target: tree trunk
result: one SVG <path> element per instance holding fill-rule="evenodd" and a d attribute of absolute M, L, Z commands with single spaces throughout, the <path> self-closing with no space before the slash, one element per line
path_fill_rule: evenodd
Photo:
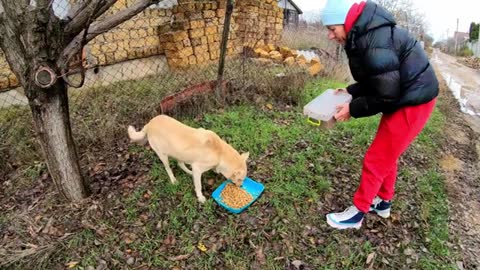
<path fill-rule="evenodd" d="M 51 175 L 60 193 L 69 200 L 77 201 L 86 197 L 89 192 L 88 188 L 81 175 L 74 143 L 70 126 L 67 89 L 65 80 L 59 75 L 68 70 L 71 59 L 82 51 L 83 46 L 98 35 L 104 33 L 136 15 L 152 4 L 156 4 L 160 0 L 136 0 L 125 9 L 119 11 L 101 20 L 96 20 L 118 1 L 114 0 L 99 0 L 79 1 L 70 11 L 70 17 L 60 20 L 55 14 L 51 0 L 0 0 L 0 45 L 12 70 L 19 80 L 24 89 L 30 105 L 36 130 Z M 37 81 L 40 85 L 48 88 L 37 87 L 35 73 L 47 67 L 50 73 L 49 77 L 58 80 L 51 87 L 47 86 L 55 80 L 48 80 L 44 83 Z"/>
<path fill-rule="evenodd" d="M 50 88 L 46 89 L 38 88 L 32 83 L 28 84 L 30 89 L 26 89 L 35 125 L 35 129 L 38 134 L 41 147 L 45 156 L 50 174 L 60 193 L 67 199 L 73 201 L 78 201 L 88 196 L 89 192 L 88 187 L 84 181 L 81 174 L 74 142 L 71 131 L 70 124 L 67 89 L 64 81 L 60 79 Z"/>

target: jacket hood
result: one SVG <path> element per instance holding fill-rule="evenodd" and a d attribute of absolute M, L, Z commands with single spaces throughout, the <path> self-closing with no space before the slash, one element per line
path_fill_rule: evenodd
<path fill-rule="evenodd" d="M 355 33 L 355 35 L 362 35 L 366 33 L 371 30 L 384 26 L 395 26 L 396 22 L 392 14 L 384 8 L 371 1 L 367 1 L 367 3 L 362 13 L 354 25 L 352 29 L 349 33 Z"/>

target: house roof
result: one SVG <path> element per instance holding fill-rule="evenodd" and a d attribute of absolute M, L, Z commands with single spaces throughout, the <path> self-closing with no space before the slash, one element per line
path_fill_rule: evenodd
<path fill-rule="evenodd" d="M 303 14 L 302 10 L 292 1 L 294 0 L 277 0 L 279 7 L 283 8 L 284 9 L 295 10 L 299 13 L 297 14 Z"/>

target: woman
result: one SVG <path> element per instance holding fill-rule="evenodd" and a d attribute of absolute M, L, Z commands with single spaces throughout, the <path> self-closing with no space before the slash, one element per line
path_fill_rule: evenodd
<path fill-rule="evenodd" d="M 347 91 L 354 97 L 350 103 L 339 106 L 335 118 L 339 121 L 348 121 L 352 117 L 357 118 L 370 116 L 383 113 L 375 138 L 364 157 L 360 185 L 353 198 L 353 205 L 340 213 L 331 213 L 326 216 L 328 225 L 339 229 L 360 228 L 365 214 L 369 212 L 375 212 L 382 217 L 386 218 L 390 216 L 391 201 L 393 197 L 397 173 L 397 162 L 399 158 L 425 126 L 433 110 L 438 92 L 438 81 L 426 55 L 420 44 L 405 30 L 397 26 L 392 14 L 374 2 L 368 1 L 357 2 L 350 0 L 327 0 L 327 4 L 321 15 L 322 22 L 329 30 L 328 38 L 343 45 L 349 60 L 349 64 L 355 83 L 340 91 Z"/>

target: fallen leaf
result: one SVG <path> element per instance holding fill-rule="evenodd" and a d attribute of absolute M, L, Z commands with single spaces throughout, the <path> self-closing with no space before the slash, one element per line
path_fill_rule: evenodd
<path fill-rule="evenodd" d="M 161 230 L 162 228 L 162 221 L 161 220 L 157 223 L 156 228 L 157 230 Z"/>
<path fill-rule="evenodd" d="M 270 110 L 274 109 L 273 108 L 273 105 L 269 103 L 265 105 L 267 106 L 266 107 Z"/>
<path fill-rule="evenodd" d="M 375 252 L 371 252 L 373 253 L 370 253 L 367 257 L 366 263 L 367 265 L 371 263 L 375 257 L 376 253 Z"/>
<path fill-rule="evenodd" d="M 187 254 L 183 255 L 179 255 L 174 257 L 168 257 L 168 260 L 173 261 L 179 261 L 188 259 L 191 255 L 192 254 Z"/>
<path fill-rule="evenodd" d="M 200 251 L 205 252 L 207 251 L 207 248 L 203 243 L 199 242 L 197 246 Z"/>
<path fill-rule="evenodd" d="M 293 260 L 295 261 L 292 261 L 291 265 L 295 267 L 295 269 L 300 270 L 305 268 L 305 263 L 301 262 L 303 261 L 297 260 Z"/>
<path fill-rule="evenodd" d="M 175 237 L 173 235 L 170 234 L 164 239 L 163 243 L 168 246 L 169 245 L 174 245 L 176 241 Z"/>
<path fill-rule="evenodd" d="M 125 242 L 127 245 L 133 243 L 133 240 L 129 239 L 131 238 L 127 238 L 126 237 Z"/>
<path fill-rule="evenodd" d="M 262 247 L 258 247 L 260 248 L 257 248 L 256 253 L 255 251 L 257 261 L 258 261 L 260 265 L 265 265 L 266 263 L 266 258 Z"/>
<path fill-rule="evenodd" d="M 410 256 L 411 256 L 415 253 L 413 249 L 409 248 L 405 249 L 403 253 L 405 254 L 403 255 Z"/>
<path fill-rule="evenodd" d="M 101 171 L 105 168 L 106 164 L 107 163 L 100 162 L 102 163 L 99 163 L 95 166 L 93 170 L 94 171 L 94 175 L 95 174 Z"/>
<path fill-rule="evenodd" d="M 67 263 L 66 266 L 71 269 L 72 268 L 73 268 L 80 262 L 76 261 L 74 261 Z"/>

